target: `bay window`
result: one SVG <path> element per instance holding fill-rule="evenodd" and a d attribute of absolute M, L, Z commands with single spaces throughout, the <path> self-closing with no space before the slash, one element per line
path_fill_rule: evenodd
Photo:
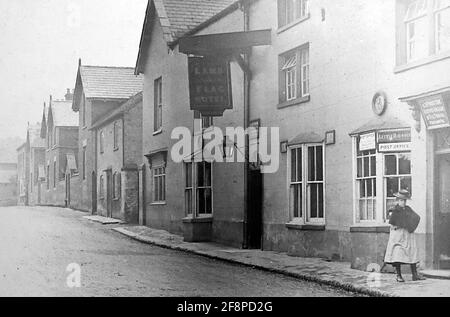
<path fill-rule="evenodd" d="M 288 152 L 289 186 L 289 201 L 290 217 L 294 222 L 307 223 L 324 223 L 325 219 L 324 192 L 324 181 L 325 177 L 324 172 L 324 149 L 323 144 L 305 144 L 290 147 Z"/>
<path fill-rule="evenodd" d="M 396 152 L 380 152 L 374 140 L 372 146 L 367 147 L 367 142 L 362 146 L 361 136 L 357 136 L 354 139 L 355 152 L 354 150 L 354 211 L 355 223 L 360 224 L 384 224 L 387 220 L 387 214 L 396 204 L 396 199 L 394 195 L 402 189 L 408 190 L 412 194 L 412 175 L 411 153 L 402 151 Z"/>

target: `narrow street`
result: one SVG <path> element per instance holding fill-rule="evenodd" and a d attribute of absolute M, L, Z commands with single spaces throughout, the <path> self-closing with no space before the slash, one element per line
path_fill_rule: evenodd
<path fill-rule="evenodd" d="M 0 209 L 0 296 L 226 296 L 299 296 L 352 296 L 353 294 L 275 274 L 221 262 L 186 253 L 161 248 L 136 242 L 110 230 L 113 226 L 103 226 L 82 218 L 83 213 L 61 208 L 33 207 L 10 207 Z M 68 288 L 66 281 L 70 273 L 66 271 L 68 264 L 77 263 L 81 266 L 81 288 Z"/>

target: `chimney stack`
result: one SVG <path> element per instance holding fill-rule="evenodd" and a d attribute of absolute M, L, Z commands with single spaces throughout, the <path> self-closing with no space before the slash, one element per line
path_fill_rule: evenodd
<path fill-rule="evenodd" d="M 70 89 L 71 88 L 67 88 L 67 93 L 66 91 L 65 99 L 66 101 L 70 101 L 73 100 L 73 94 Z"/>

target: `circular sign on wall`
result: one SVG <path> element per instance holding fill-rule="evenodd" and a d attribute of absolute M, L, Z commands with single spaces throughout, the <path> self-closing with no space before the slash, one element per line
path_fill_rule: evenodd
<path fill-rule="evenodd" d="M 387 97 L 385 93 L 380 91 L 375 94 L 372 101 L 372 108 L 375 114 L 379 116 L 380 116 L 386 111 L 387 105 Z"/>

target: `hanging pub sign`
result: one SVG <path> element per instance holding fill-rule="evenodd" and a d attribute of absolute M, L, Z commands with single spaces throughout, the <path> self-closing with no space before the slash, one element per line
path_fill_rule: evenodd
<path fill-rule="evenodd" d="M 222 116 L 225 109 L 233 109 L 232 100 L 232 96 L 230 70 L 229 62 L 225 59 L 206 57 L 189 57 L 189 81 L 190 103 L 191 110 L 197 110 L 204 116 Z"/>
<path fill-rule="evenodd" d="M 450 122 L 444 101 L 441 95 L 425 98 L 418 101 L 423 117 L 427 127 L 429 130 L 450 127 Z"/>
<path fill-rule="evenodd" d="M 411 151 L 411 128 L 405 128 L 402 129 L 381 130 L 377 132 L 378 152 L 382 153 L 391 152 L 407 152 Z"/>

